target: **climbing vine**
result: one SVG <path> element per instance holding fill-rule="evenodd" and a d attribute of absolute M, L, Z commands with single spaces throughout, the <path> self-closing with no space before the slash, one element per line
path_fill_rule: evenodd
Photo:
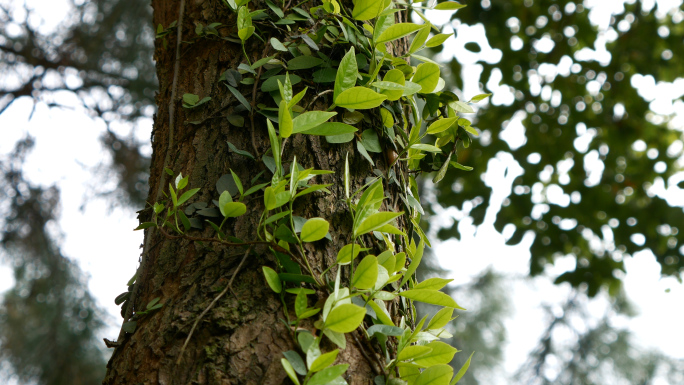
<path fill-rule="evenodd" d="M 266 166 L 265 170 L 247 184 L 233 171 L 216 181 L 217 201 L 187 203 L 200 189 L 188 189 L 189 177 L 166 170 L 174 179 L 159 201 L 152 203 L 153 218 L 136 229 L 156 228 L 167 237 L 245 248 L 245 259 L 254 245 L 267 245 L 276 259 L 276 269 L 263 265 L 263 275 L 270 288 L 280 297 L 286 322 L 299 349 L 285 352 L 281 362 L 290 379 L 296 384 L 343 384 L 347 364 L 333 365 L 340 350 L 346 348 L 347 334 L 358 343 L 357 334 L 378 343 L 362 345 L 362 349 L 379 349 L 377 384 L 456 384 L 470 364 L 470 358 L 456 375 L 448 364 L 459 350 L 438 340 L 452 336 L 445 328 L 453 318 L 453 309 L 462 309 L 452 298 L 440 290 L 452 280 L 434 277 L 418 283 L 414 274 L 430 241 L 418 225 L 423 213 L 416 178 L 423 173 L 434 173 L 433 182 L 438 183 L 450 167 L 467 171 L 471 168 L 458 163 L 458 146 L 468 147 L 477 131 L 461 114 L 474 112 L 472 105 L 490 95 L 481 94 L 466 102 L 445 88 L 438 64 L 416 52 L 441 45 L 452 34 L 443 34 L 424 16 L 425 5 L 398 0 L 357 0 L 350 8 L 334 0 L 322 0 L 322 4 L 306 10 L 287 2 L 264 1 L 268 9 L 251 10 L 249 0 L 222 0 L 236 15 L 234 26 L 217 22 L 196 26 L 194 39 L 223 39 L 240 44 L 246 60 L 236 68 L 225 71 L 219 79 L 239 103 L 228 118 L 232 126 L 243 127 L 247 116 L 254 130 L 254 119 L 265 119 L 271 148 L 261 155 L 254 145 L 255 155 L 228 142 L 230 150 Z M 292 135 L 318 135 L 331 144 L 354 142 L 356 150 L 375 168 L 379 153 L 386 166 L 383 171 L 377 168 L 360 189 L 352 190 L 348 153 L 345 158 L 343 198 L 353 227 L 347 244 L 340 245 L 335 263 L 319 274 L 313 270 L 304 244 L 330 238 L 328 218 L 302 218 L 294 214 L 293 204 L 307 194 L 329 194 L 330 184 L 316 184 L 316 177 L 334 172 L 307 168 L 295 158 L 283 159 L 284 144 Z M 263 199 L 263 206 L 254 240 L 240 240 L 223 231 L 226 223 L 260 207 L 254 199 Z M 260 39 L 275 54 L 251 62 L 244 46 L 249 39 Z M 251 85 L 272 97 L 272 104 L 254 104 L 239 92 L 239 85 Z M 395 185 L 406 210 L 398 212 L 382 210 L 388 186 Z M 135 332 L 136 320 L 162 307 L 157 297 L 123 325 L 126 332 Z M 431 319 L 417 319 L 413 301 L 442 306 Z M 202 108 L 211 98 L 185 93 L 182 108 Z M 312 96 L 308 87 L 301 87 L 303 77 L 326 88 Z M 178 26 L 157 27 L 157 37 L 164 42 Z M 456 10 L 465 6 L 453 1 L 439 3 L 433 10 Z M 214 237 L 196 237 L 193 232 L 207 225 L 213 229 Z M 320 344 L 325 337 L 339 348 L 323 353 Z M 403 16 L 414 12 L 422 23 L 401 22 Z M 325 293 L 324 300 L 311 307 L 308 297 Z M 398 306 L 400 317 L 392 318 L 387 306 Z M 117 296 L 117 303 L 127 304 L 130 292 Z M 396 49 L 411 37 L 407 50 Z M 208 308 L 198 318 L 185 343 L 192 337 L 192 332 Z M 220 32 L 223 28 L 232 28 L 230 36 Z M 327 110 L 314 110 L 310 107 L 327 105 Z M 230 283 L 211 305 L 230 288 Z"/>

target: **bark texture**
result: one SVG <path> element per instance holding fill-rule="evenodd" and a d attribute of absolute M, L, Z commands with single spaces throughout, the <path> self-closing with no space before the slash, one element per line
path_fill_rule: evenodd
<path fill-rule="evenodd" d="M 148 229 L 144 261 L 135 306 L 140 311 L 152 298 L 161 297 L 162 309 L 139 321 L 135 333 L 126 336 L 111 358 L 104 384 L 273 384 L 290 383 L 280 363 L 283 351 L 295 349 L 290 328 L 284 321 L 283 304 L 267 285 L 260 268 L 264 265 L 276 267 L 272 255 L 265 246 L 254 247 L 234 279 L 231 291 L 221 298 L 200 322 L 183 355 L 180 364 L 176 364 L 183 344 L 195 319 L 227 285 L 245 253 L 244 249 L 165 237 L 156 229 Z M 190 175 L 189 188 L 202 188 L 188 203 L 219 200 L 215 185 L 220 176 L 235 171 L 248 189 L 250 180 L 265 168 L 264 164 L 229 151 L 227 141 L 239 148 L 262 155 L 270 145 L 264 118 L 256 112 L 254 117 L 255 127 L 251 127 L 248 113 L 242 113 L 245 118 L 245 127 L 232 127 L 224 117 L 241 104 L 218 79 L 226 69 L 235 69 L 244 58 L 240 45 L 217 39 L 199 39 L 193 44 L 183 44 L 175 107 L 175 123 L 174 146 L 169 150 L 169 112 L 175 55 L 175 33 L 165 49 L 157 38 L 155 55 L 160 86 L 152 140 L 154 150 L 150 176 L 150 197 L 154 196 L 160 183 L 165 183 L 165 192 L 171 179 L 163 176 L 167 151 L 171 152 L 169 167 L 175 174 Z M 321 137 L 295 135 L 287 141 L 283 154 L 283 162 L 288 165 L 295 154 L 298 163 L 308 168 L 333 170 L 335 174 L 318 177 L 317 183 L 334 183 L 328 195 L 317 193 L 296 201 L 294 213 L 305 218 L 324 217 L 331 223 L 331 241 L 323 240 L 306 245 L 313 268 L 320 273 L 333 263 L 340 247 L 350 241 L 351 220 L 344 202 L 344 156 L 349 153 L 355 189 L 361 186 L 365 177 L 372 176 L 370 165 L 353 147 L 353 142 L 342 145 L 330 145 Z M 195 38 L 195 25 L 219 22 L 230 27 L 220 31 L 227 33 L 234 31 L 236 15 L 219 0 L 186 0 L 183 26 L 183 41 Z M 356 340 L 348 338 L 347 349 L 339 353 L 338 362 L 351 364 L 345 376 L 349 384 L 371 384 L 375 375 L 373 364 L 360 351 Z M 230 220 L 223 226 L 226 233 L 247 241 L 256 239 L 256 228 L 263 205 L 263 195 L 258 193 L 247 198 L 248 213 L 236 220 Z M 166 27 L 178 18 L 180 1 L 153 0 L 155 26 L 161 24 Z M 257 38 L 251 38 L 245 48 L 252 62 L 274 53 Z M 258 87 L 242 86 L 238 90 L 251 102 L 273 104 L 269 95 L 258 92 Z M 181 99 L 184 93 L 212 97 L 210 102 L 198 108 L 184 110 Z M 321 96 L 309 110 L 326 109 L 330 101 Z M 209 227 L 202 231 L 192 230 L 191 235 L 210 237 L 216 235 Z M 266 9 L 266 5 L 252 0 L 251 9 Z M 294 89 L 299 92 L 305 85 L 318 86 L 306 80 Z M 142 213 L 143 221 L 150 220 L 149 210 Z M 388 199 L 389 205 L 398 204 L 399 199 Z M 205 120 L 202 124 L 193 125 L 186 122 Z M 321 291 L 319 301 L 326 300 Z M 332 348 L 323 344 L 324 352 Z"/>

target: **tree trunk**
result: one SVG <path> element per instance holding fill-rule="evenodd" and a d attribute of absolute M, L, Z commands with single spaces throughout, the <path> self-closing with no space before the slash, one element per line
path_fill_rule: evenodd
<path fill-rule="evenodd" d="M 160 296 L 161 309 L 138 320 L 135 332 L 121 339 L 109 363 L 104 384 L 280 384 L 289 381 L 280 361 L 284 351 L 296 349 L 280 298 L 267 285 L 260 266 L 275 266 L 274 256 L 265 245 L 255 245 L 239 267 L 246 249 L 165 236 L 157 228 L 146 229 L 146 240 L 134 303 L 136 311 L 143 310 L 150 300 Z M 241 45 L 216 38 L 196 38 L 195 26 L 221 22 L 226 28 L 218 28 L 221 35 L 235 33 L 236 14 L 221 1 L 187 0 L 182 25 L 182 40 L 193 44 L 182 43 L 176 96 L 172 101 L 176 37 L 175 31 L 163 39 L 156 39 L 155 57 L 160 86 L 153 135 L 153 152 L 150 176 L 150 204 L 165 197 L 157 194 L 161 186 L 168 195 L 168 184 L 174 180 L 163 171 L 165 167 L 189 177 L 189 187 L 201 189 L 188 203 L 205 202 L 213 208 L 212 200 L 218 200 L 217 179 L 233 170 L 248 187 L 266 180 L 249 182 L 267 167 L 262 163 L 229 150 L 228 142 L 259 157 L 270 147 L 265 118 L 256 112 L 251 125 L 249 113 L 245 114 L 244 128 L 231 125 L 225 116 L 240 108 L 240 103 L 219 80 L 221 74 L 245 61 Z M 335 171 L 331 175 L 318 176 L 316 183 L 333 183 L 330 194 L 312 194 L 295 202 L 294 213 L 304 218 L 323 217 L 331 223 L 330 232 L 332 239 L 305 244 L 313 270 L 319 274 L 335 262 L 339 247 L 350 242 L 351 218 L 344 202 L 344 158 L 349 153 L 353 189 L 360 187 L 366 177 L 373 175 L 370 165 L 353 147 L 353 143 L 328 144 L 322 136 L 294 135 L 285 144 L 282 162 L 289 164 L 294 156 L 303 167 Z M 347 348 L 340 353 L 337 362 L 351 364 L 344 378 L 351 384 L 371 384 L 379 368 L 359 351 L 359 344 L 368 344 L 363 338 L 354 339 L 347 335 Z M 264 209 L 263 194 L 254 194 L 246 198 L 248 214 L 227 222 L 223 229 L 226 234 L 248 241 L 255 239 L 260 214 Z M 153 0 L 154 24 L 166 27 L 179 18 L 179 1 Z M 253 37 L 244 45 L 251 62 L 276 53 L 271 46 Z M 273 103 L 268 94 L 262 95 L 257 86 L 239 85 L 239 92 L 254 106 L 259 103 Z M 231 289 L 214 304 L 198 325 L 182 355 L 181 350 L 194 322 L 234 277 Z M 193 109 L 182 108 L 182 95 L 186 93 L 212 97 L 211 101 Z M 169 148 L 169 100 L 174 109 L 173 146 Z M 323 110 L 333 103 L 323 95 L 308 110 Z M 215 232 L 207 226 L 204 230 L 192 230 L 187 234 L 208 237 L 214 236 Z M 386 209 L 401 211 L 396 199 L 390 199 Z M 252 0 L 250 9 L 267 9 L 266 4 Z M 150 221 L 150 209 L 141 213 L 142 221 Z M 294 92 L 313 84 L 304 80 Z M 315 305 L 314 296 L 309 297 L 309 306 Z M 386 167 L 379 155 L 376 163 Z M 326 300 L 320 291 L 318 301 Z"/>

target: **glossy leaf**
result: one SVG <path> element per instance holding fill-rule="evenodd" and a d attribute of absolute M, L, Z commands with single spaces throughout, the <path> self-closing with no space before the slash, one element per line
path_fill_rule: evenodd
<path fill-rule="evenodd" d="M 459 118 L 442 118 L 432 123 L 428 128 L 426 132 L 429 134 L 436 134 L 444 131 L 450 128 Z"/>
<path fill-rule="evenodd" d="M 303 242 L 313 242 L 321 239 L 325 237 L 328 232 L 329 226 L 329 222 L 322 218 L 311 218 L 305 222 L 302 228 L 300 237 Z"/>
<path fill-rule="evenodd" d="M 450 385 L 454 385 L 459 382 L 462 377 L 464 376 L 468 369 L 473 355 L 474 355 L 474 351 L 469 357 L 468 359 L 457 373 L 453 378 L 449 384 Z"/>
<path fill-rule="evenodd" d="M 405 361 L 415 359 L 422 356 L 427 354 L 433 350 L 430 347 L 417 345 L 408 346 L 403 349 L 398 353 L 397 357 L 397 361 Z"/>
<path fill-rule="evenodd" d="M 453 368 L 448 365 L 443 364 L 439 365 L 432 366 L 426 369 L 419 375 L 414 384 L 415 385 L 448 385 L 453 375 Z"/>
<path fill-rule="evenodd" d="M 466 6 L 454 1 L 447 1 L 438 4 L 432 9 L 439 10 L 457 10 L 466 7 Z"/>
<path fill-rule="evenodd" d="M 279 108 L 279 132 L 281 137 L 285 138 L 289 137 L 292 133 L 294 124 L 291 115 L 287 106 L 287 102 L 285 100 L 281 100 Z"/>
<path fill-rule="evenodd" d="M 336 378 L 340 376 L 348 369 L 349 365 L 347 364 L 343 364 L 326 368 L 315 374 L 311 377 L 307 383 L 307 385 L 328 385 L 332 383 Z"/>
<path fill-rule="evenodd" d="M 222 206 L 220 208 L 222 215 L 227 218 L 240 216 L 246 213 L 246 205 L 240 202 L 229 202 Z"/>
<path fill-rule="evenodd" d="M 414 75 L 411 81 L 421 86 L 421 93 L 430 93 L 434 91 L 437 86 L 439 82 L 440 74 L 440 70 L 438 65 L 431 63 L 423 63 L 418 66 Z"/>
<path fill-rule="evenodd" d="M 282 285 L 277 273 L 271 268 L 267 266 L 262 266 L 263 273 L 270 288 L 276 293 L 282 293 Z"/>
<path fill-rule="evenodd" d="M 417 289 L 414 289 L 398 293 L 402 297 L 421 302 L 440 306 L 444 306 L 458 309 L 465 310 L 464 308 L 460 307 L 452 297 L 442 292 L 433 290 Z"/>
<path fill-rule="evenodd" d="M 454 308 L 445 307 L 437 312 L 432 318 L 429 323 L 426 329 L 439 329 L 444 327 L 451 321 Z"/>
<path fill-rule="evenodd" d="M 384 4 L 384 1 L 378 0 L 357 0 L 353 9 L 352 13 L 352 17 L 357 20 L 362 21 L 369 20 L 375 18 L 380 12 Z"/>
<path fill-rule="evenodd" d="M 413 289 L 440 290 L 449 283 L 453 281 L 453 279 L 446 279 L 437 277 L 433 277 L 425 280 L 414 286 Z"/>
<path fill-rule="evenodd" d="M 370 255 L 368 255 L 359 263 L 354 273 L 353 279 L 351 283 L 352 286 L 363 290 L 373 288 L 378 276 L 378 266 L 377 257 Z"/>
<path fill-rule="evenodd" d="M 334 136 L 353 133 L 359 130 L 354 127 L 344 123 L 334 122 L 327 122 L 314 127 L 305 131 L 298 131 L 301 133 L 309 135 L 328 136 Z"/>
<path fill-rule="evenodd" d="M 396 69 L 392 69 L 387 72 L 384 77 L 382 83 L 392 83 L 396 84 L 402 88 L 397 87 L 393 90 L 387 89 L 381 89 L 380 93 L 387 96 L 387 99 L 392 101 L 397 100 L 403 96 L 405 92 L 405 87 L 406 81 L 404 75 L 400 70 Z"/>
<path fill-rule="evenodd" d="M 454 101 L 449 103 L 449 106 L 455 110 L 456 111 L 462 113 L 473 113 L 475 112 L 473 108 L 469 105 L 463 102 L 459 101 Z"/>
<path fill-rule="evenodd" d="M 325 323 L 325 327 L 340 333 L 349 333 L 355 330 L 361 323 L 366 313 L 365 308 L 350 303 L 340 305 L 331 310 L 326 319 Z"/>
<path fill-rule="evenodd" d="M 374 325 L 369 327 L 367 331 L 369 338 L 371 338 L 377 333 L 382 334 L 386 336 L 400 336 L 404 333 L 404 329 L 395 326 L 383 325 Z"/>
<path fill-rule="evenodd" d="M 388 97 L 378 93 L 368 88 L 356 86 L 346 90 L 339 94 L 335 100 L 336 104 L 341 107 L 353 109 L 368 109 L 377 107 Z"/>
<path fill-rule="evenodd" d="M 336 112 L 314 111 L 309 111 L 301 114 L 293 119 L 293 129 L 292 133 L 299 133 L 307 131 L 312 129 L 326 122 L 331 118 L 337 114 Z"/>
<path fill-rule="evenodd" d="M 426 43 L 426 47 L 436 47 L 444 43 L 447 39 L 453 35 L 453 33 L 449 33 L 451 34 L 438 34 L 429 39 Z"/>
<path fill-rule="evenodd" d="M 415 32 L 424 27 L 425 26 L 413 23 L 399 23 L 388 27 L 385 31 L 381 33 L 376 42 L 378 44 L 380 44 L 395 40 L 409 35 Z"/>
<path fill-rule="evenodd" d="M 368 250 L 367 248 L 363 248 L 357 244 L 348 244 L 340 249 L 337 255 L 337 263 L 343 265 L 349 264 L 352 260 L 356 258 L 360 252 Z M 353 257 L 352 254 L 352 247 L 353 249 Z"/>
<path fill-rule="evenodd" d="M 341 93 L 355 86 L 358 74 L 358 68 L 353 45 L 340 62 L 336 76 L 334 87 L 333 100 L 336 100 Z"/>
<path fill-rule="evenodd" d="M 404 214 L 404 212 L 397 213 L 391 212 L 380 212 L 371 215 L 362 222 L 354 232 L 354 237 L 376 230 L 382 226 L 389 223 L 396 218 Z"/>
<path fill-rule="evenodd" d="M 316 359 L 312 364 L 310 368 L 310 372 L 318 372 L 324 369 L 329 366 L 334 362 L 337 357 L 339 353 L 339 349 L 337 349 L 330 352 L 323 354 Z"/>
<path fill-rule="evenodd" d="M 414 360 L 414 363 L 421 366 L 426 367 L 443 364 L 449 364 L 458 350 L 450 345 L 440 341 L 433 341 L 424 346 L 430 347 L 432 351 Z M 449 379 L 451 379 L 451 375 L 449 375 Z"/>

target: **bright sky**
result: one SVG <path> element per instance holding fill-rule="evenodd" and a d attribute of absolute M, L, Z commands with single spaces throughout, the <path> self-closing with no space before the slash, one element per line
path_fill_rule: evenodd
<path fill-rule="evenodd" d="M 27 120 L 33 103 L 28 100 L 19 100 L 0 117 L 0 153 L 5 154 L 12 150 L 14 143 L 28 133 L 37 138 L 37 143 L 26 164 L 25 171 L 29 180 L 47 186 L 55 183 L 60 186 L 62 199 L 59 223 L 64 233 L 62 251 L 75 260 L 91 277 L 89 285 L 92 292 L 111 317 L 105 338 L 116 339 L 121 320 L 114 298 L 126 289 L 126 283 L 136 270 L 143 233 L 131 231 L 138 225 L 134 212 L 110 209 L 104 200 L 91 200 L 84 211 L 78 210 L 83 203 L 86 186 L 93 183 L 92 168 L 109 161 L 98 140 L 104 131 L 102 122 L 91 120 L 74 102 L 74 109 L 52 109 L 40 104 L 31 121 Z M 641 315 L 624 323 L 636 334 L 643 347 L 659 348 L 673 357 L 684 358 L 684 331 L 681 327 L 682 315 L 678 305 L 684 304 L 684 287 L 673 280 L 660 278 L 659 267 L 650 253 L 642 252 L 626 260 L 625 286 L 629 297 L 641 311 Z M 529 255 L 527 246 L 531 240 L 527 237 L 520 246 L 504 246 L 504 237 L 492 228 L 494 208 L 490 208 L 485 224 L 476 230 L 468 217 L 457 223 L 463 239 L 444 242 L 435 248 L 442 265 L 450 270 L 456 284 L 468 282 L 487 268 L 512 276 L 527 275 Z M 547 277 L 541 277 L 527 284 L 517 280 L 511 285 L 515 306 L 515 316 L 506 322 L 509 341 L 506 352 L 505 370 L 511 372 L 517 368 L 537 341 L 536 337 L 543 328 L 545 320 L 540 303 L 554 304 L 568 295 L 569 287 L 552 285 Z M 453 52 L 471 63 L 465 70 L 470 74 L 479 74 L 477 60 L 483 60 L 465 51 L 464 44 L 471 41 L 480 43 L 484 60 L 498 61 L 500 53 L 488 46 L 482 26 L 452 25 L 445 28 L 457 30 L 456 38 L 449 38 L 445 52 Z M 499 154 L 490 160 L 485 182 L 495 186 L 493 202 L 501 202 L 510 191 L 510 184 L 521 167 L 506 154 Z M 669 94 L 661 92 L 664 88 L 677 89 L 666 84 L 647 81 L 638 84 L 644 95 L 662 95 L 651 100 L 651 108 L 667 108 L 667 97 L 673 110 L 684 117 L 684 107 L 681 100 L 674 103 L 676 89 Z M 602 5 L 591 12 L 599 26 L 611 11 L 620 11 L 621 0 L 603 1 L 595 0 L 584 3 Z M 6 267 L 0 267 L 0 292 L 13 285 L 11 271 Z M 135 136 L 144 141 L 150 137 L 151 121 L 144 121 L 135 129 Z M 574 259 L 567 258 L 548 271 L 551 276 L 573 268 Z M 463 216 L 456 208 L 448 208 L 437 220 L 447 223 Z M 658 1 L 659 10 L 681 5 L 681 0 Z M 599 313 L 605 310 L 606 299 L 600 296 L 591 307 Z M 28 2 L 43 9 L 56 4 L 52 0 L 36 0 Z M 475 82 L 467 84 L 464 94 L 470 96 L 480 93 Z M 448 22 L 448 11 L 429 17 L 436 23 L 441 16 Z M 506 95 L 503 89 L 492 97 L 505 102 Z M 505 167 L 511 167 L 508 177 L 504 177 Z M 59 15 L 63 8 L 57 7 L 55 12 L 50 13 Z M 456 299 L 467 308 L 467 300 Z M 510 143 L 520 135 L 510 135 Z"/>

